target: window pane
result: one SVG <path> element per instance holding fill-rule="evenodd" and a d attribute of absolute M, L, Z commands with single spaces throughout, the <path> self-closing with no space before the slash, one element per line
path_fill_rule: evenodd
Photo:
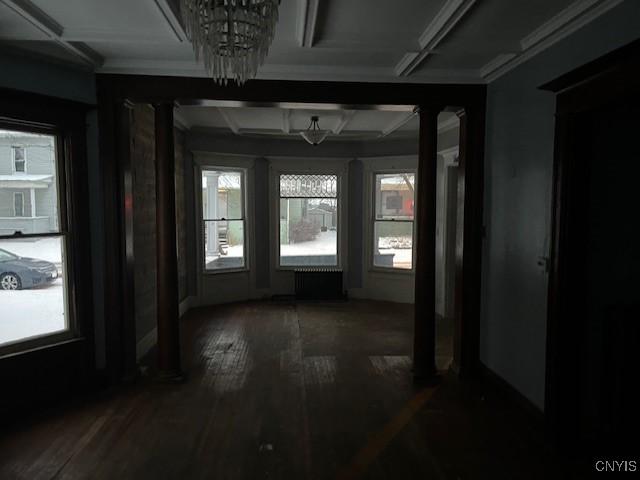
<path fill-rule="evenodd" d="M 56 171 L 55 138 L 50 135 L 43 135 L 17 131 L 0 130 L 0 235 L 11 235 L 18 231 L 25 234 L 59 232 L 57 181 Z M 16 147 L 16 142 L 21 147 Z"/>
<path fill-rule="evenodd" d="M 391 268 L 408 269 L 412 269 L 412 254 L 413 222 L 376 221 L 374 227 L 374 255 L 373 260 L 374 266 Z"/>
<path fill-rule="evenodd" d="M 0 240 L 0 313 L 0 345 L 36 336 L 62 331 L 68 328 L 65 306 L 64 258 L 62 237 L 6 239 Z"/>
<path fill-rule="evenodd" d="M 244 253 L 244 220 L 236 220 L 232 221 L 205 221 L 205 237 L 204 241 L 205 249 L 205 266 L 206 270 L 213 270 L 243 268 L 245 266 Z"/>
<path fill-rule="evenodd" d="M 243 212 L 242 177 L 242 172 L 234 171 L 203 170 L 202 175 L 203 201 L 203 215 L 204 219 L 240 219 L 244 218 Z"/>
<path fill-rule="evenodd" d="M 321 198 L 281 198 L 280 203 L 280 266 L 337 266 L 337 199 Z"/>
<path fill-rule="evenodd" d="M 375 218 L 379 220 L 386 219 L 396 219 L 413 220 L 414 214 L 414 197 L 415 175 L 412 173 L 395 173 L 391 174 L 376 174 L 375 179 Z"/>

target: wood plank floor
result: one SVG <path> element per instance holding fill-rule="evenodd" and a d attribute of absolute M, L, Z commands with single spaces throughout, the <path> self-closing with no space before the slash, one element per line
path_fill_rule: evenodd
<path fill-rule="evenodd" d="M 409 306 L 356 301 L 332 304 L 283 304 L 255 302 L 192 310 L 182 322 L 183 357 L 188 380 L 178 385 L 155 384 L 151 371 L 136 384 L 57 412 L 0 436 L 0 478 L 5 479 L 288 479 L 399 479 L 566 478 L 543 452 L 540 433 L 531 420 L 491 391 L 477 385 L 461 384 L 449 376 L 438 387 L 424 388 L 411 383 L 412 310 Z M 447 342 L 443 342 L 439 355 L 446 357 Z"/>

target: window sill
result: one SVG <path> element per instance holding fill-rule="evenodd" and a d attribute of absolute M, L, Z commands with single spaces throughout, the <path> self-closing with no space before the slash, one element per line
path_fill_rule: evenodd
<path fill-rule="evenodd" d="M 26 343 L 18 342 L 1 347 L 0 348 L 0 361 L 6 359 L 19 357 L 25 355 L 27 355 L 45 350 L 59 348 L 68 345 L 84 342 L 87 338 L 81 336 L 62 339 L 51 339 L 51 343 L 47 343 L 40 345 L 34 345 Z M 46 336 L 36 339 L 38 340 L 43 340 L 48 338 Z"/>
<path fill-rule="evenodd" d="M 368 271 L 371 273 L 378 273 L 389 274 L 400 275 L 411 276 L 415 275 L 415 269 L 386 268 L 382 267 L 370 267 Z"/>
<path fill-rule="evenodd" d="M 247 273 L 251 270 L 248 268 L 236 268 L 232 269 L 228 269 L 210 270 L 205 270 L 201 273 L 206 276 L 214 276 L 222 274 L 243 273 Z"/>

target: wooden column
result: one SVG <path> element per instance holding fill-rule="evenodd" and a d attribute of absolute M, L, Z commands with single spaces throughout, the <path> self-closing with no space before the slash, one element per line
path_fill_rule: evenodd
<path fill-rule="evenodd" d="M 165 102 L 155 105 L 156 176 L 157 272 L 157 330 L 158 368 L 160 377 L 169 380 L 179 380 L 181 376 L 179 328 L 177 249 L 176 244 L 175 176 L 173 102 Z"/>
<path fill-rule="evenodd" d="M 435 356 L 435 282 L 436 248 L 436 197 L 437 175 L 437 125 L 438 109 L 420 108 L 419 152 L 417 182 L 416 226 L 415 293 L 414 349 L 413 370 L 415 379 L 427 379 L 434 378 L 436 374 Z"/>

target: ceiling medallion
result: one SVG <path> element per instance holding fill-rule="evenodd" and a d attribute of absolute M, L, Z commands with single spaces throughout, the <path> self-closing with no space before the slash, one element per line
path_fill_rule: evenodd
<path fill-rule="evenodd" d="M 255 77 L 259 66 L 263 63 L 273 39 L 280 0 L 180 0 L 180 8 L 187 36 L 191 42 L 195 53 L 196 61 L 203 59 L 206 71 L 217 83 L 226 85 L 231 80 L 240 85 Z"/>
<path fill-rule="evenodd" d="M 306 141 L 312 145 L 316 146 L 325 140 L 329 132 L 325 130 L 321 130 L 318 123 L 319 117 L 317 116 L 312 116 L 310 125 L 306 131 L 301 131 L 300 134 Z"/>

